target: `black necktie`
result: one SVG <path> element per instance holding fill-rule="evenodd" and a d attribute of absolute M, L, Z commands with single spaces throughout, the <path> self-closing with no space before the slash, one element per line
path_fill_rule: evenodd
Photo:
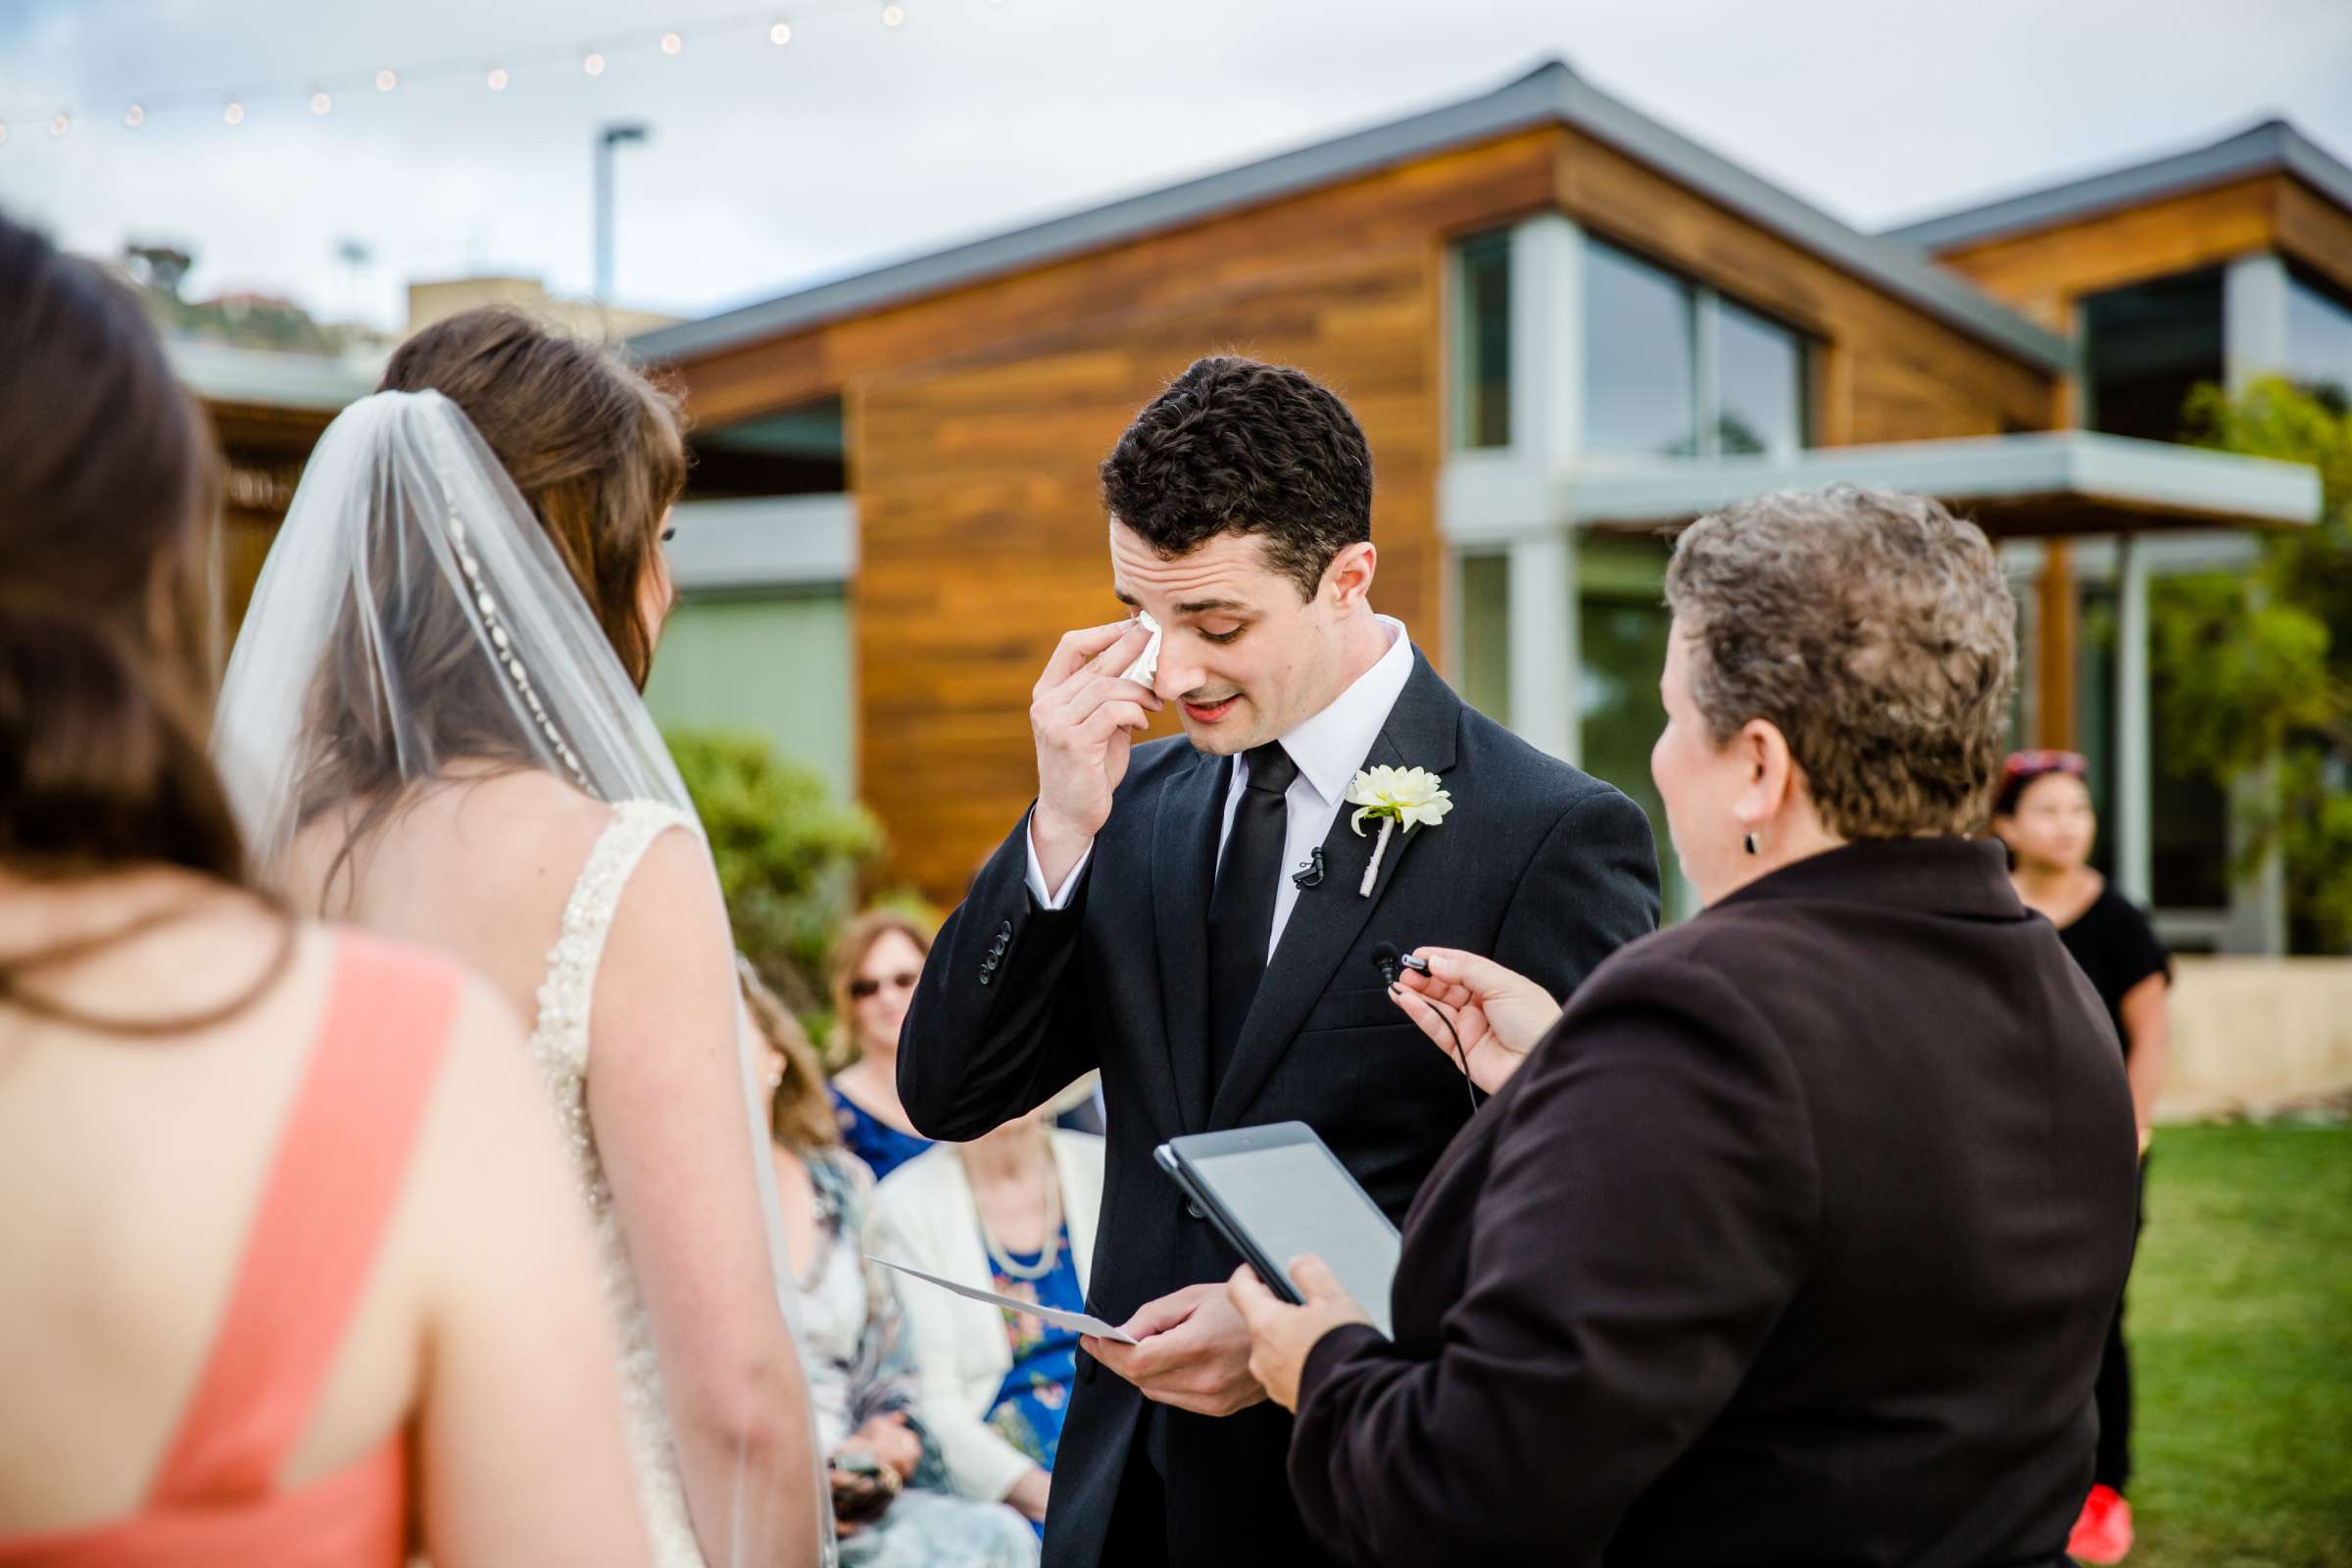
<path fill-rule="evenodd" d="M 1246 1019 L 1266 968 L 1279 880 L 1284 870 L 1287 818 L 1286 792 L 1299 769 L 1279 743 L 1269 743 L 1246 753 L 1247 775 L 1221 857 L 1208 913 L 1210 1088 L 1212 1097 L 1230 1065 Z"/>

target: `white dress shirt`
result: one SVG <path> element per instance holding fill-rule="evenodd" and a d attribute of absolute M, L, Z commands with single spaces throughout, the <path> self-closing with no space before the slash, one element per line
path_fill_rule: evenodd
<path fill-rule="evenodd" d="M 1345 792 L 1365 760 L 1413 670 L 1413 650 L 1403 622 L 1383 614 L 1376 618 L 1391 640 L 1387 654 L 1324 709 L 1296 726 L 1279 741 L 1299 770 L 1286 793 L 1287 825 L 1285 843 L 1286 873 L 1278 878 L 1268 952 L 1269 961 L 1300 893 L 1289 873 L 1303 868 L 1328 834 L 1344 803 Z M 1044 908 L 1061 909 L 1091 857 L 1091 847 L 1058 889 L 1049 894 L 1032 836 L 1028 841 L 1027 885 Z M 1249 773 L 1247 755 L 1236 758 L 1219 830 L 1219 860 Z"/>

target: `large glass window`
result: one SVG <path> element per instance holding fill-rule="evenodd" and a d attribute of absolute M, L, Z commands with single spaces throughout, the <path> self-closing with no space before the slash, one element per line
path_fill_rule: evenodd
<path fill-rule="evenodd" d="M 1671 618 L 1661 600 L 1666 548 L 1650 540 L 1586 538 L 1578 546 L 1579 716 L 1584 770 L 1618 787 L 1642 807 L 1651 825 L 1660 866 L 1666 920 L 1680 919 L 1696 910 L 1674 856 L 1661 801 L 1650 775 L 1648 757 L 1665 721 L 1658 687 Z M 1461 660 L 1458 686 L 1466 701 L 1491 717 L 1509 723 L 1510 631 L 1509 558 L 1501 553 L 1459 557 L 1457 574 Z"/>
<path fill-rule="evenodd" d="M 695 500 L 804 494 L 836 494 L 846 490 L 846 428 L 841 399 L 830 399 L 731 423 L 694 429 L 689 437 L 694 459 L 688 485 Z"/>
<path fill-rule="evenodd" d="M 2178 441 L 2182 434 L 2184 405 L 2191 388 L 2200 383 L 2224 379 L 2224 318 L 2222 271 L 2211 270 L 2137 284 L 2087 298 L 2082 305 L 2084 363 L 2089 405 L 2087 426 L 2095 431 L 2160 441 Z"/>
<path fill-rule="evenodd" d="M 1722 455 L 1791 454 L 1806 445 L 1806 375 L 1802 340 L 1791 330 L 1728 301 L 1720 301 L 1715 313 L 1718 405 L 1714 417 L 1717 449 Z"/>
<path fill-rule="evenodd" d="M 2286 330 L 2287 371 L 2294 379 L 2352 403 L 2352 303 L 2298 273 L 2289 272 Z"/>
<path fill-rule="evenodd" d="M 1696 452 L 1697 403 L 1694 302 L 1691 290 L 1682 280 L 1610 246 L 1594 242 L 1586 246 L 1585 306 L 1584 445 L 1589 449 L 1606 453 L 1687 456 Z"/>
<path fill-rule="evenodd" d="M 1662 801 L 1651 776 L 1649 756 L 1666 721 L 1659 689 L 1672 619 L 1661 599 L 1667 549 L 1648 539 L 1587 538 L 1579 548 L 1580 698 L 1583 770 L 1616 786 L 1640 806 L 1649 821 L 1658 861 L 1665 921 L 1670 923 L 1695 912 L 1694 902 L 1675 857 Z"/>
<path fill-rule="evenodd" d="M 1509 560 L 1506 554 L 1464 556 L 1458 562 L 1461 694 L 1466 702 L 1486 715 L 1507 726 L 1510 722 L 1509 698 Z"/>
<path fill-rule="evenodd" d="M 1807 392 L 1805 340 L 1791 329 L 1605 243 L 1591 240 L 1586 247 L 1585 299 L 1584 446 L 1595 453 L 1673 457 L 1793 453 L 1807 444 Z"/>
<path fill-rule="evenodd" d="M 1511 442 L 1511 367 L 1510 234 L 1500 232 L 1468 239 L 1458 249 L 1460 321 L 1457 333 L 1461 357 L 1458 397 L 1458 444 L 1467 449 L 1502 448 Z"/>

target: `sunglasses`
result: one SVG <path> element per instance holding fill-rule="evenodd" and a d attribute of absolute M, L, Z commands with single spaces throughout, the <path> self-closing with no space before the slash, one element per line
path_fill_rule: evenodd
<path fill-rule="evenodd" d="M 917 972 L 903 971 L 889 976 L 887 980 L 864 977 L 856 978 L 850 984 L 849 995 L 853 1001 L 862 1002 L 878 995 L 886 984 L 896 991 L 908 991 L 914 987 L 919 977 Z"/>

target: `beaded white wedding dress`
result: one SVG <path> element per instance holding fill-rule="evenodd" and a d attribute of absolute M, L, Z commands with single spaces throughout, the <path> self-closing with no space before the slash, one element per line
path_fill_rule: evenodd
<path fill-rule="evenodd" d="M 597 967 L 628 878 L 658 835 L 672 828 L 696 831 L 682 812 L 662 803 L 640 801 L 621 803 L 596 842 L 572 889 L 539 990 L 530 1050 L 547 1085 L 566 1149 L 573 1159 L 593 1219 L 600 1266 L 616 1331 L 627 1435 L 643 1511 L 659 1568 L 707 1568 L 691 1524 L 672 1440 L 650 1323 L 595 1143 L 586 1101 L 590 1019 Z"/>

